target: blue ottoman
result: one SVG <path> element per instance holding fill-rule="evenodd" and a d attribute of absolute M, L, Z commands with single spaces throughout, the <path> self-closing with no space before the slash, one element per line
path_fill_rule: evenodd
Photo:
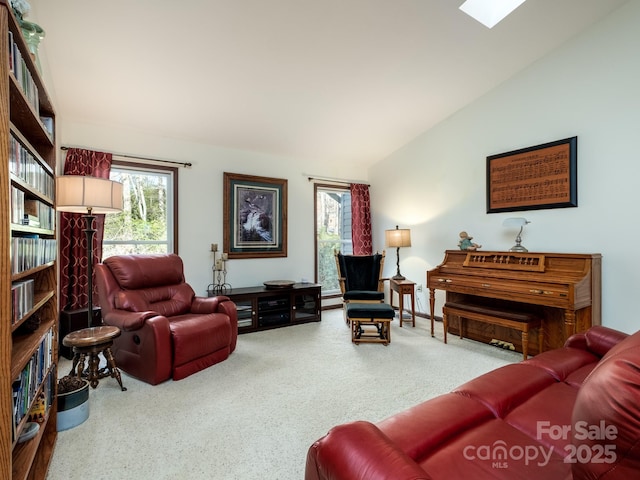
<path fill-rule="evenodd" d="M 362 342 L 371 343 L 383 343 L 386 347 L 390 342 L 390 323 L 395 316 L 394 310 L 390 305 L 383 303 L 347 303 L 345 307 L 347 319 L 351 326 L 352 342 L 358 344 Z"/>

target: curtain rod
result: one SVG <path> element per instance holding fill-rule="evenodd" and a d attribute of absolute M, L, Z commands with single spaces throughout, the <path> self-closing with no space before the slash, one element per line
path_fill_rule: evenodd
<path fill-rule="evenodd" d="M 348 184 L 365 184 L 369 187 L 371 185 L 365 182 L 358 180 L 347 180 L 335 178 L 327 177 L 316 176 L 308 175 L 308 181 L 325 181 L 333 183 Z M 307 175 L 306 173 L 302 175 Z"/>
<path fill-rule="evenodd" d="M 115 156 L 126 158 L 164 163 L 180 165 L 184 167 L 191 167 L 193 163 L 187 162 L 181 162 L 166 160 L 157 159 L 148 157 L 144 157 L 138 156 L 119 153 L 108 152 Z M 84 147 L 78 147 L 60 146 L 61 150 L 65 151 L 71 148 L 86 148 Z"/>

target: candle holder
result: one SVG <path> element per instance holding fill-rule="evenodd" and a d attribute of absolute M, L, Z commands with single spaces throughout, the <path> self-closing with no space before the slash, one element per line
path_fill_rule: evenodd
<path fill-rule="evenodd" d="M 213 278 L 213 282 L 207 286 L 207 293 L 209 297 L 219 295 L 225 293 L 227 289 L 231 289 L 231 285 L 226 282 L 227 269 L 226 264 L 228 260 L 228 254 L 224 253 L 221 253 L 220 258 L 217 258 L 217 244 L 211 244 L 211 250 L 213 254 L 213 264 L 212 268 Z"/>

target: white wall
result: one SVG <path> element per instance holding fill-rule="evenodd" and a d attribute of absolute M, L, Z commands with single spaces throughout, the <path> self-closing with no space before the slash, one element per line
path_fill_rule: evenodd
<path fill-rule="evenodd" d="M 640 58 L 636 49 L 640 44 L 640 2 L 630 2 L 610 16 L 474 103 L 465 108 L 370 169 L 369 178 L 372 185 L 372 209 L 374 213 L 374 244 L 382 248 L 385 229 L 398 225 L 412 229 L 412 247 L 400 250 L 402 274 L 419 283 L 426 283 L 426 272 L 441 262 L 445 248 L 457 248 L 458 232 L 466 229 L 485 250 L 506 250 L 513 245 L 516 232 L 501 226 L 503 218 L 522 215 L 532 222 L 523 232 L 523 243 L 530 251 L 597 253 L 603 254 L 603 324 L 629 332 L 640 329 L 640 319 L 634 308 L 640 274 L 640 257 L 634 244 L 640 237 L 637 190 L 640 185 L 640 169 L 638 139 L 640 131 Z M 574 136 L 578 136 L 578 207 L 486 215 L 485 186 L 486 156 Z M 395 269 L 395 254 L 388 251 L 387 271 Z M 428 311 L 427 291 L 420 298 L 423 311 Z M 438 295 L 438 314 L 444 296 Z"/>
<path fill-rule="evenodd" d="M 213 282 L 211 243 L 223 244 L 223 172 L 228 172 L 288 179 L 288 254 L 287 258 L 229 260 L 228 265 L 227 281 L 234 287 L 258 285 L 269 279 L 314 280 L 314 236 L 313 219 L 314 193 L 313 185 L 303 173 L 345 178 L 362 179 L 362 169 L 350 171 L 341 166 L 304 164 L 290 159 L 184 142 L 134 131 L 67 122 L 59 117 L 60 145 L 89 147 L 98 150 L 193 163 L 192 168 L 179 168 L 179 253 L 185 262 L 185 275 L 198 294 L 205 294 L 208 285 Z"/>

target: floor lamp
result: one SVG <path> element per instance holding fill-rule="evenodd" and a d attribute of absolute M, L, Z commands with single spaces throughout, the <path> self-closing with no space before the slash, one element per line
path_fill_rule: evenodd
<path fill-rule="evenodd" d="M 411 242 L 410 229 L 399 229 L 397 225 L 395 229 L 386 230 L 385 233 L 386 246 L 391 248 L 395 247 L 397 250 L 397 273 L 392 278 L 395 280 L 403 280 L 406 278 L 400 274 L 399 257 L 399 249 L 402 247 L 411 247 Z"/>
<path fill-rule="evenodd" d="M 93 242 L 96 231 L 93 224 L 96 214 L 116 213 L 122 210 L 123 205 L 122 184 L 111 180 L 87 176 L 71 175 L 56 176 L 56 209 L 61 212 L 78 213 L 84 214 L 87 245 L 88 307 L 88 327 L 93 327 Z"/>

